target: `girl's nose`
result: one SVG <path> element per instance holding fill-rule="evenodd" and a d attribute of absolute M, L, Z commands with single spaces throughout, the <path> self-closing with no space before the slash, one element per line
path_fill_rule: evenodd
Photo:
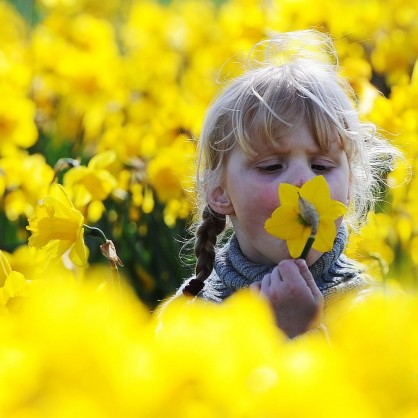
<path fill-rule="evenodd" d="M 315 174 L 309 166 L 303 165 L 298 165 L 293 168 L 289 181 L 289 182 L 297 187 L 302 187 L 304 183 L 311 179 L 315 176 Z"/>

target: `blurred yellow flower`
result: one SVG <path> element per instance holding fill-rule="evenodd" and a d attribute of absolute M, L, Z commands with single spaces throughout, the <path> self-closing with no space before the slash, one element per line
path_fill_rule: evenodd
<path fill-rule="evenodd" d="M 41 197 L 47 194 L 49 186 L 53 178 L 54 173 L 52 168 L 45 162 L 45 157 L 40 154 L 34 154 L 30 155 L 26 150 L 20 150 L 0 159 L 0 178 L 4 176 L 5 188 L 7 192 L 5 194 L 5 212 L 8 219 L 12 221 L 17 220 L 22 214 L 26 217 L 31 217 L 34 212 L 34 208 Z M 0 194 L 2 188 L 0 183 Z"/>
<path fill-rule="evenodd" d="M 5 176 L 0 167 L 0 198 L 2 198 L 6 189 L 6 183 Z"/>
<path fill-rule="evenodd" d="M 93 221 L 96 221 L 101 215 L 104 209 L 103 205 L 97 205 L 107 198 L 112 191 L 117 186 L 117 181 L 107 168 L 116 160 L 116 154 L 112 151 L 107 151 L 98 154 L 91 159 L 87 166 L 80 166 L 72 168 L 64 175 L 64 186 L 77 209 L 81 210 L 86 206 L 94 203 L 93 207 L 97 210 L 89 213 L 95 212 Z"/>
<path fill-rule="evenodd" d="M 84 266 L 87 261 L 87 255 L 84 243 L 84 230 L 83 228 L 84 218 L 80 211 L 76 209 L 62 186 L 58 184 L 53 184 L 51 188 L 50 194 L 44 197 L 40 202 L 36 208 L 34 217 L 30 218 L 27 229 L 33 233 L 29 239 L 29 244 L 37 248 L 42 248 L 46 246 L 51 250 L 51 254 L 54 258 L 62 256 L 66 251 L 70 250 L 69 256 L 72 262 L 78 266 Z"/>
<path fill-rule="evenodd" d="M 80 287 L 73 282 L 57 281 L 35 289 L 22 305 L 17 314 L 0 316 L 2 335 L 0 350 L 3 359 L 0 383 L 3 389 L 0 400 L 0 416 L 7 416 L 12 414 L 50 418 L 58 416 L 119 417 L 150 416 L 141 414 L 142 401 L 138 402 L 144 395 L 137 396 L 137 387 L 146 387 L 148 369 L 147 360 L 153 357 L 144 344 L 148 312 L 129 291 L 123 291 L 123 303 L 116 303 L 113 290 L 105 288 L 97 289 L 96 283 L 92 280 Z"/>
<path fill-rule="evenodd" d="M 383 213 L 379 213 L 369 212 L 366 222 L 358 233 L 351 233 L 350 238 L 345 252 L 347 256 L 356 260 L 366 265 L 368 274 L 379 280 L 387 276 L 390 266 L 394 259 L 394 253 L 395 243 L 392 239 L 396 236 L 394 231 L 395 225 L 395 219 L 390 215 Z"/>
<path fill-rule="evenodd" d="M 21 298 L 27 296 L 30 284 L 20 272 L 12 271 L 6 279 L 4 285 L 0 290 L 0 312 L 7 312 L 15 307 L 21 302 Z"/>
<path fill-rule="evenodd" d="M 7 259 L 3 252 L 0 249 L 0 286 L 4 286 L 6 279 L 11 272 L 12 270 L 10 264 Z"/>
<path fill-rule="evenodd" d="M 13 147 L 20 147 L 27 148 L 31 146 L 36 142 L 38 135 L 36 126 L 34 122 L 36 108 L 33 102 L 22 95 L 11 92 L 7 89 L 1 88 L 0 111 L 0 133 L 1 155 Z"/>
<path fill-rule="evenodd" d="M 95 15 L 96 14 L 102 16 L 112 16 L 112 14 L 118 13 L 124 6 L 129 1 L 125 0 L 40 0 L 38 7 L 43 8 L 46 10 L 57 11 L 63 14 L 73 15 L 78 13 L 87 12 Z"/>
<path fill-rule="evenodd" d="M 333 343 L 343 357 L 346 367 L 347 377 L 360 393 L 364 393 L 368 402 L 375 410 L 374 416 L 385 417 L 412 417 L 417 415 L 418 409 L 418 382 L 416 378 L 418 370 L 418 337 L 416 331 L 416 321 L 418 313 L 418 300 L 416 295 L 406 293 L 387 283 L 384 290 L 371 294 L 361 302 L 356 303 L 347 315 L 339 316 L 329 323 L 329 329 Z"/>
<path fill-rule="evenodd" d="M 184 137 L 180 136 L 170 146 L 163 149 L 151 160 L 147 168 L 147 173 L 149 177 L 149 181 L 155 190 L 160 201 L 165 203 L 172 199 L 181 199 L 184 195 L 185 191 L 191 187 L 191 181 L 193 174 L 195 147 L 191 140 L 189 143 Z"/>
<path fill-rule="evenodd" d="M 299 202 L 299 198 L 302 198 L 313 205 L 319 216 L 319 224 L 317 233 L 312 247 L 321 252 L 331 251 L 336 234 L 335 220 L 346 212 L 346 206 L 340 202 L 331 199 L 330 192 L 326 181 L 323 176 L 317 176 L 308 181 L 300 188 L 290 184 L 282 183 L 279 186 L 279 200 L 281 204 L 272 214 L 265 224 L 266 231 L 278 238 L 286 240 L 290 255 L 294 258 L 299 257 L 311 233 L 311 227 L 302 216 Z"/>
<path fill-rule="evenodd" d="M 88 282 L 56 281 L 33 291 L 14 315 L 0 315 L 0 352 L 2 360 L 0 410 L 0 416 L 66 417 L 70 416 L 144 418 L 169 417 L 312 417 L 333 418 L 340 415 L 359 418 L 397 417 L 415 417 L 417 409 L 418 338 L 415 331 L 418 309 L 417 296 L 396 292 L 389 288 L 384 292 L 376 293 L 344 309 L 328 322 L 332 345 L 319 334 L 310 333 L 290 342 L 276 326 L 270 308 L 264 299 L 246 289 L 238 292 L 221 305 L 201 300 L 191 302 L 182 296 L 151 315 L 128 288 L 122 287 L 119 299 L 115 298 L 114 289 L 102 283 L 103 271 L 90 275 Z M 330 396 L 327 402 L 317 395 L 318 387 Z"/>
<path fill-rule="evenodd" d="M 20 296 L 25 296 L 29 283 L 21 273 L 12 270 L 5 254 L 0 249 L 0 312 L 8 312 L 9 308 L 18 301 Z"/>
<path fill-rule="evenodd" d="M 193 142 L 180 135 L 176 139 L 171 145 L 163 148 L 149 162 L 147 169 L 148 180 L 155 192 L 160 202 L 164 203 L 164 220 L 167 225 L 173 227 L 178 218 L 186 218 L 192 211 L 194 198 L 193 193 L 193 181 L 195 146 Z M 146 213 L 146 188 L 142 205 L 142 210 Z"/>

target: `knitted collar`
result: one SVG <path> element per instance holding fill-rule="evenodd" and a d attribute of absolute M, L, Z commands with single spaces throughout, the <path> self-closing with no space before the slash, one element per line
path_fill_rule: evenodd
<path fill-rule="evenodd" d="M 261 280 L 264 275 L 272 271 L 273 267 L 257 264 L 250 261 L 243 255 L 239 246 L 237 238 L 234 234 L 229 242 L 223 247 L 216 257 L 214 267 L 216 274 L 221 280 L 226 289 L 232 292 L 244 287 L 248 287 L 251 283 Z M 348 231 L 346 226 L 342 224 L 335 239 L 333 249 L 329 252 L 325 253 L 312 265 L 309 268 L 319 288 L 323 293 L 333 287 L 351 279 L 359 275 L 360 269 L 352 261 L 342 254 L 348 237 Z"/>

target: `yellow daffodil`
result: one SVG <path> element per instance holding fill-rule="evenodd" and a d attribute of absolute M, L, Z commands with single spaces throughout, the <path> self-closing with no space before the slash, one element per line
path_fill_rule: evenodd
<path fill-rule="evenodd" d="M 53 257 L 61 257 L 66 251 L 70 250 L 69 256 L 72 262 L 78 266 L 84 266 L 87 260 L 86 250 L 83 239 L 84 235 L 83 222 L 84 224 L 84 218 L 80 211 L 76 209 L 62 186 L 58 184 L 54 184 L 51 188 L 50 194 L 45 197 L 37 206 L 35 212 L 35 216 L 30 219 L 27 229 L 33 233 L 29 240 L 29 245 L 39 248 L 48 247 L 51 251 Z"/>
<path fill-rule="evenodd" d="M 1 153 L 10 152 L 13 147 L 20 147 L 27 148 L 35 144 L 38 135 L 34 121 L 36 111 L 34 103 L 29 99 L 22 95 L 6 91 L 3 87 L 1 90 L 2 96 L 0 103 L 0 139 L 2 146 Z"/>
<path fill-rule="evenodd" d="M 18 301 L 20 297 L 25 295 L 27 291 L 29 282 L 25 278 L 20 272 L 13 271 L 5 254 L 0 249 L 0 312 L 8 312 L 9 308 Z"/>
<path fill-rule="evenodd" d="M 155 190 L 160 201 L 165 203 L 173 199 L 182 199 L 186 190 L 191 187 L 190 181 L 193 171 L 193 157 L 195 150 L 193 143 L 189 142 L 183 137 L 179 136 L 170 146 L 162 149 L 150 162 L 147 168 L 147 172 L 150 183 Z"/>
<path fill-rule="evenodd" d="M 389 266 L 393 263 L 395 256 L 395 244 L 392 239 L 396 237 L 395 229 L 396 223 L 394 218 L 388 214 L 384 213 L 379 213 L 369 212 L 366 222 L 358 233 L 352 233 L 346 247 L 345 254 L 349 257 L 358 261 L 365 265 L 367 269 L 367 273 L 375 279 L 379 280 L 385 278 L 389 272 Z"/>
<path fill-rule="evenodd" d="M 4 286 L 0 290 L 0 312 L 8 312 L 13 311 L 13 307 L 17 307 L 26 295 L 27 297 L 31 282 L 26 280 L 24 276 L 20 273 L 16 271 L 12 271 L 6 279 Z"/>
<path fill-rule="evenodd" d="M 270 218 L 266 220 L 265 227 L 266 231 L 275 236 L 281 239 L 286 240 L 290 255 L 294 258 L 300 257 L 305 245 L 311 234 L 312 226 L 307 222 L 307 218 L 302 213 L 300 201 L 307 202 L 315 208 L 319 218 L 318 230 L 312 247 L 321 252 L 331 251 L 336 234 L 335 220 L 344 214 L 346 210 L 346 206 L 340 202 L 331 199 L 329 189 L 326 181 L 323 176 L 317 176 L 307 182 L 300 188 L 290 184 L 285 183 L 279 184 L 279 198 L 281 205 L 275 210 Z"/>
<path fill-rule="evenodd" d="M 71 198 L 76 208 L 82 210 L 87 206 L 87 215 L 90 220 L 94 222 L 100 219 L 105 208 L 101 201 L 106 199 L 117 185 L 117 181 L 107 168 L 116 160 L 116 154 L 112 151 L 106 151 L 95 156 L 91 159 L 87 166 L 77 166 L 70 169 L 64 176 L 64 185 L 68 191 Z"/>
<path fill-rule="evenodd" d="M 6 192 L 4 196 L 4 208 L 7 218 L 11 221 L 15 221 L 21 216 L 30 217 L 34 214 L 34 209 L 39 199 L 45 195 L 53 178 L 53 169 L 45 162 L 45 157 L 39 154 L 30 155 L 27 151 L 19 151 L 0 159 L 0 195 L 2 190 L 2 177 Z"/>

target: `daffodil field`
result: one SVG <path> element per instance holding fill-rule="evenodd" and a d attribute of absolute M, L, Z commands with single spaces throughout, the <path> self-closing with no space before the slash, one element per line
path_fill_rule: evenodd
<path fill-rule="evenodd" d="M 412 418 L 418 416 L 418 180 L 418 0 L 229 0 L 221 1 L 85 0 L 0 0 L 0 418 L 92 417 L 307 417 Z M 312 28 L 328 31 L 335 41 L 342 71 L 357 93 L 362 117 L 375 123 L 381 132 L 403 151 L 405 158 L 387 178 L 390 187 L 360 233 L 353 232 L 347 254 L 365 264 L 369 273 L 382 283 L 381 290 L 347 310 L 334 311 L 328 324 L 329 338 L 313 332 L 289 342 L 278 330 L 264 301 L 244 290 L 218 306 L 181 297 L 162 309 L 160 304 L 191 272 L 192 258 L 184 248 L 194 209 L 193 177 L 196 142 L 206 107 L 225 81 L 240 73 L 251 46 L 275 32 Z"/>

